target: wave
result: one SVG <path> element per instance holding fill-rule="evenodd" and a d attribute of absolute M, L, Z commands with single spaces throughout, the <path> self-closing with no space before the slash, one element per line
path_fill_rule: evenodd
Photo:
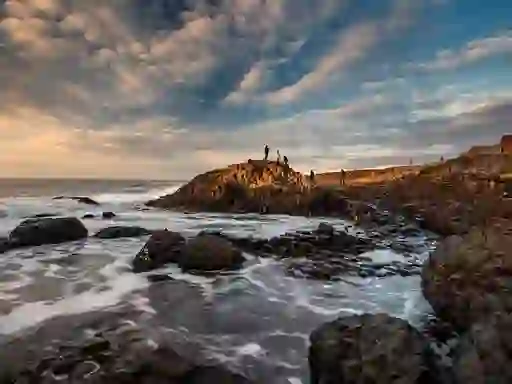
<path fill-rule="evenodd" d="M 173 193 L 181 187 L 181 184 L 174 184 L 161 188 L 156 188 L 143 190 L 142 188 L 127 188 L 121 192 L 109 193 L 102 193 L 91 196 L 93 197 L 91 198 L 100 203 L 130 203 L 145 202 L 152 199 L 158 198 L 158 197 Z"/>

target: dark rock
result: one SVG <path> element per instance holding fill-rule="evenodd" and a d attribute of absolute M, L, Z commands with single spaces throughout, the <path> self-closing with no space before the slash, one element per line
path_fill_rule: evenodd
<path fill-rule="evenodd" d="M 53 200 L 58 200 L 67 199 L 77 201 L 77 202 L 89 205 L 100 205 L 98 202 L 89 197 L 79 196 L 56 196 L 58 197 L 54 197 Z"/>
<path fill-rule="evenodd" d="M 329 224 L 325 223 L 320 223 L 318 227 L 315 232 L 321 235 L 325 235 L 331 237 L 334 235 L 335 230 L 333 226 Z"/>
<path fill-rule="evenodd" d="M 116 214 L 113 212 L 107 211 L 102 213 L 102 218 L 104 219 L 108 219 L 116 217 Z"/>
<path fill-rule="evenodd" d="M 1 237 L 0 240 L 0 254 L 7 252 L 11 247 L 9 243 L 9 242 L 8 238 Z"/>
<path fill-rule="evenodd" d="M 33 219 L 38 218 L 42 218 L 57 217 L 61 215 L 58 213 L 37 213 L 39 214 L 32 215 L 26 218 L 31 218 Z"/>
<path fill-rule="evenodd" d="M 85 219 L 90 219 L 95 218 L 95 215 L 91 213 L 87 213 L 83 215 L 82 218 Z"/>
<path fill-rule="evenodd" d="M 463 329 L 478 320 L 497 313 L 512 313 L 512 297 L 510 293 L 512 288 L 512 260 L 510 252 L 512 248 L 512 236 L 497 229 L 490 229 L 483 231 L 479 229 L 475 229 L 463 237 L 453 236 L 444 240 L 431 255 L 423 267 L 422 276 L 422 283 L 423 293 L 433 308 L 440 317 L 451 322 L 459 328 Z"/>
<path fill-rule="evenodd" d="M 455 383 L 460 384 L 495 383 L 500 384 L 504 384 L 512 382 L 512 318 L 510 314 L 505 315 L 493 316 L 474 324 L 470 327 L 469 332 L 462 337 L 454 353 L 454 369 Z"/>
<path fill-rule="evenodd" d="M 421 334 L 404 321 L 384 314 L 367 314 L 359 316 L 352 316 L 344 318 L 325 324 L 313 332 L 310 337 L 309 361 L 311 372 L 311 384 L 366 383 L 425 383 L 434 382 L 430 370 L 432 355 L 427 342 Z"/>
<path fill-rule="evenodd" d="M 135 257 L 132 263 L 134 272 L 143 272 L 158 268 L 169 262 L 178 262 L 185 239 L 181 234 L 166 230 L 160 230 L 154 232 L 148 241 Z"/>
<path fill-rule="evenodd" d="M 8 239 L 11 247 L 36 246 L 46 244 L 54 244 L 82 239 L 88 237 L 88 231 L 80 220 L 74 217 L 63 217 L 61 218 L 53 218 L 27 219 L 20 223 L 10 234 Z"/>
<path fill-rule="evenodd" d="M 208 271 L 239 268 L 245 260 L 242 254 L 230 241 L 218 236 L 210 235 L 202 235 L 189 240 L 184 247 L 183 251 L 178 263 L 183 270 L 197 270 Z"/>
<path fill-rule="evenodd" d="M 111 239 L 127 237 L 139 237 L 148 235 L 152 234 L 152 231 L 141 227 L 135 226 L 112 226 L 100 230 L 93 236 L 102 239 Z"/>

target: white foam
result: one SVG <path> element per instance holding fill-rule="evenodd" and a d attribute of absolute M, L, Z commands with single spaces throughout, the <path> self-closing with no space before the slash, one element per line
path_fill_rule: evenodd
<path fill-rule="evenodd" d="M 181 185 L 173 185 L 163 188 L 151 189 L 145 192 L 140 192 L 136 193 L 132 192 L 107 193 L 103 193 L 92 196 L 92 199 L 100 203 L 109 203 L 113 204 L 118 203 L 130 203 L 143 202 L 173 193 L 181 187 Z"/>

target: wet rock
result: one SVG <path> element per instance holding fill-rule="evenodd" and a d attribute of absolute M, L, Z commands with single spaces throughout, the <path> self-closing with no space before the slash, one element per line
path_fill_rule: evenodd
<path fill-rule="evenodd" d="M 422 283 L 423 293 L 438 315 L 442 318 L 450 321 L 459 328 L 466 328 L 476 321 L 496 313 L 512 313 L 512 259 L 509 254 L 512 247 L 512 236 L 496 228 L 484 230 L 476 229 L 464 236 L 453 236 L 444 240 L 430 256 L 423 268 L 422 275 Z"/>
<path fill-rule="evenodd" d="M 102 213 L 102 218 L 105 219 L 110 219 L 116 217 L 116 214 L 113 212 L 107 211 Z"/>
<path fill-rule="evenodd" d="M 8 240 L 11 247 L 36 246 L 46 244 L 54 244 L 82 239 L 88 237 L 88 231 L 80 220 L 74 217 L 63 217 L 61 218 L 53 218 L 27 219 L 20 223 L 10 234 Z"/>
<path fill-rule="evenodd" d="M 325 324 L 313 332 L 310 337 L 309 359 L 312 384 L 363 383 L 423 383 L 432 382 L 433 373 L 428 370 L 432 364 L 432 355 L 427 342 L 421 335 L 405 321 L 382 314 L 365 314 L 365 315 L 340 318 L 332 322 Z"/>
<path fill-rule="evenodd" d="M 34 215 L 32 215 L 25 218 L 30 218 L 34 219 L 39 218 L 46 218 L 62 216 L 58 213 L 39 213 Z"/>
<path fill-rule="evenodd" d="M 139 237 L 149 235 L 153 232 L 143 227 L 133 226 L 112 226 L 100 230 L 93 236 L 102 239 L 111 239 L 127 237 Z"/>
<path fill-rule="evenodd" d="M 182 247 L 185 242 L 185 238 L 179 233 L 166 230 L 160 230 L 154 232 L 148 241 L 135 257 L 132 263 L 134 272 L 142 272 L 151 270 L 162 266 L 167 263 L 174 262 L 178 262 L 181 252 Z"/>
<path fill-rule="evenodd" d="M 31 347 L 19 337 L 15 342 L 17 348 L 9 345 L 10 353 L 14 352 L 21 361 L 15 360 L 15 364 L 10 364 L 4 360 L 0 362 L 2 368 L 0 379 L 1 383 L 48 383 L 67 382 L 79 384 L 91 383 L 102 384 L 116 383 L 131 384 L 146 383 L 193 384 L 211 383 L 228 384 L 250 384 L 249 380 L 241 375 L 234 373 L 219 365 L 206 365 L 181 355 L 165 342 L 155 343 L 147 343 L 147 339 L 138 328 L 130 328 L 129 332 L 121 330 L 118 324 L 110 329 L 98 332 L 99 335 L 90 340 L 78 340 L 69 345 L 69 341 L 56 339 L 46 340 L 51 336 L 42 334 L 37 338 L 47 346 L 36 352 L 28 349 Z M 9 353 L 2 357 L 11 358 Z"/>
<path fill-rule="evenodd" d="M 53 198 L 53 200 L 62 200 L 64 199 L 73 200 L 83 204 L 92 205 L 100 205 L 98 202 L 89 197 L 81 196 L 58 196 Z"/>
<path fill-rule="evenodd" d="M 512 319 L 511 315 L 506 315 L 502 316 L 492 316 L 474 324 L 470 328 L 467 334 L 462 337 L 454 353 L 454 370 L 455 382 L 458 384 L 468 384 L 491 383 L 504 384 L 512 382 Z"/>
<path fill-rule="evenodd" d="M 325 223 L 320 223 L 317 229 L 316 228 L 316 233 L 320 234 L 321 235 L 326 235 L 330 237 L 334 235 L 335 230 L 333 226 L 329 224 Z"/>
<path fill-rule="evenodd" d="M 4 237 L 0 237 L 0 254 L 7 252 L 9 250 L 11 246 L 10 246 L 8 238 Z"/>
<path fill-rule="evenodd" d="M 178 263 L 181 268 L 185 270 L 198 270 L 207 271 L 227 269 L 235 269 L 240 267 L 245 260 L 240 250 L 238 249 L 228 240 L 218 236 L 204 234 L 189 240 L 183 248 L 183 251 Z"/>
<path fill-rule="evenodd" d="M 82 218 L 85 219 L 90 219 L 95 218 L 95 215 L 91 213 L 87 213 L 83 215 Z"/>

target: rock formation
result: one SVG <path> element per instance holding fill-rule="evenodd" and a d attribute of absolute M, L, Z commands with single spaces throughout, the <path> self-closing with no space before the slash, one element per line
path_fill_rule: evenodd
<path fill-rule="evenodd" d="M 431 254 L 423 269 L 422 278 L 423 293 L 438 315 L 450 321 L 461 329 L 466 329 L 473 323 L 496 313 L 512 313 L 512 295 L 509 290 L 512 285 L 512 231 L 504 229 L 490 228 L 485 230 L 475 229 L 463 237 L 455 236 L 448 238 L 437 247 L 436 251 Z"/>
<path fill-rule="evenodd" d="M 310 341 L 309 359 L 312 384 L 365 383 L 405 383 L 409 384 L 435 382 L 431 368 L 431 353 L 428 344 L 421 334 L 404 321 L 384 314 L 364 314 L 366 315 L 345 317 L 323 325 L 311 334 Z"/>

